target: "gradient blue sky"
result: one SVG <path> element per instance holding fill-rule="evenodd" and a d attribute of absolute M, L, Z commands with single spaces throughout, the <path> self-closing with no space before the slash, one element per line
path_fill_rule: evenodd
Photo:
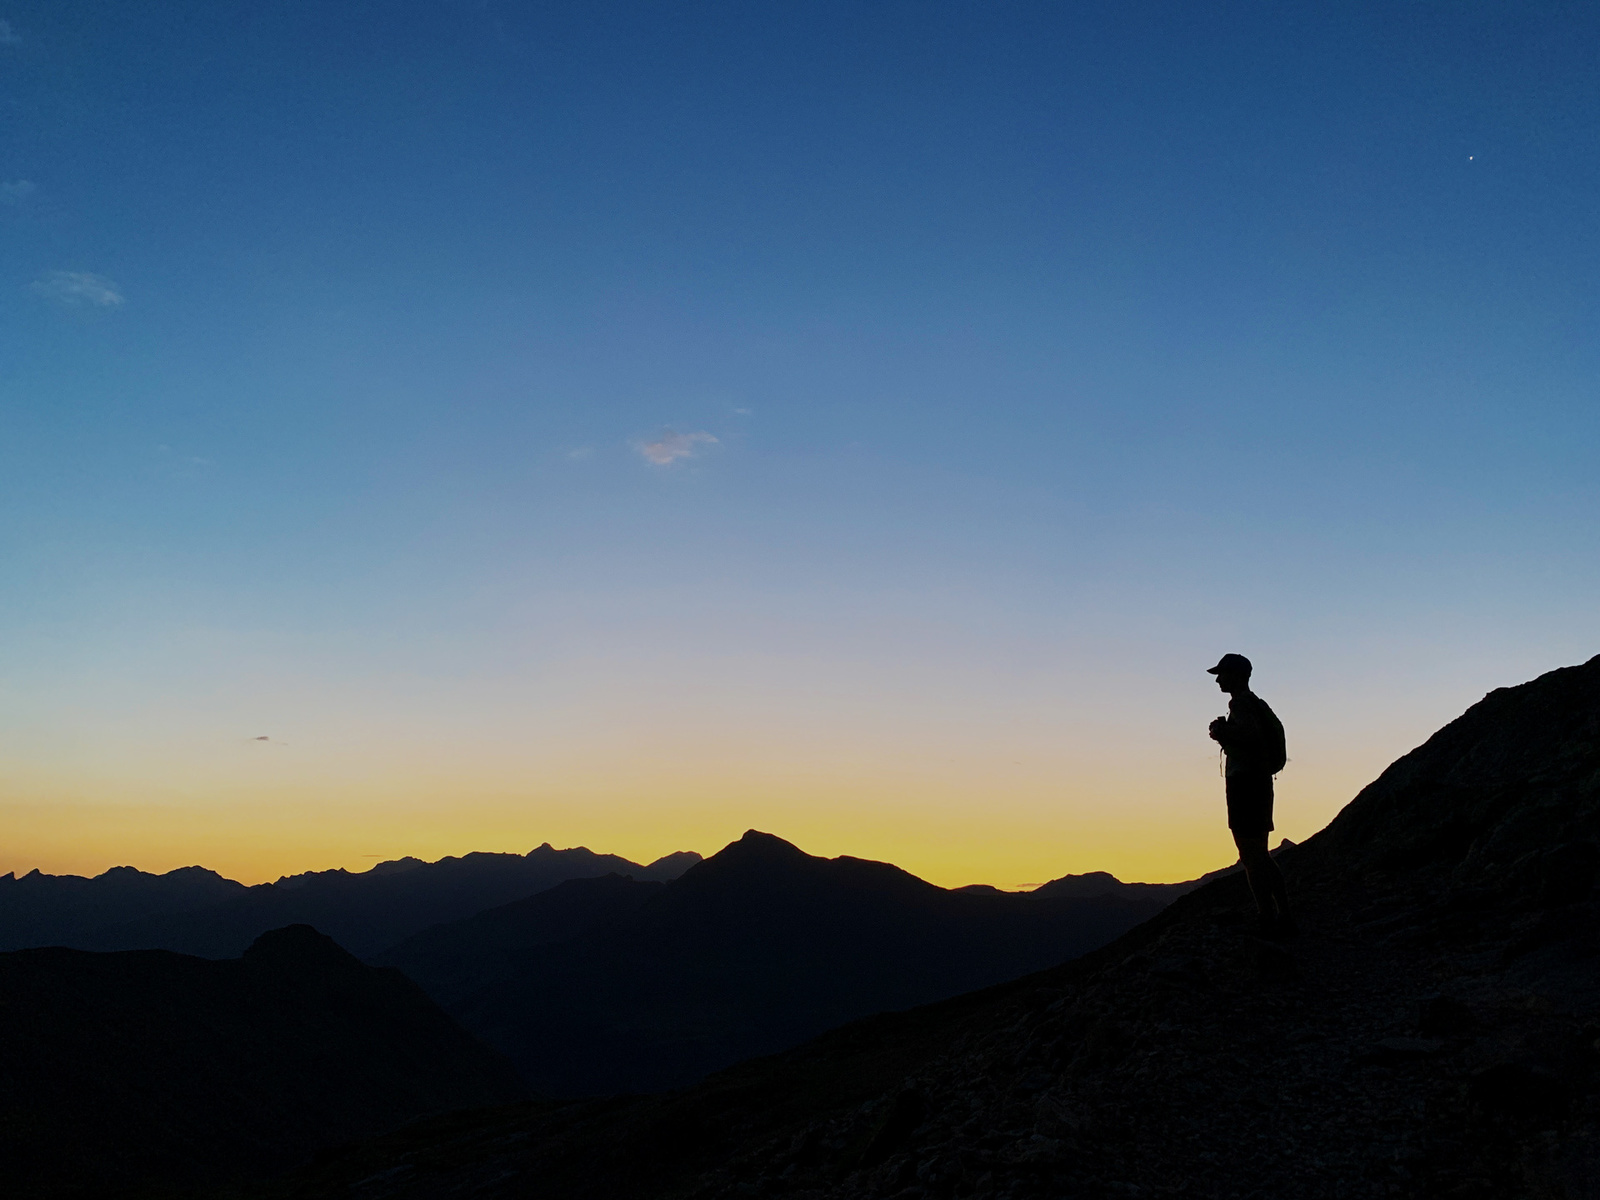
<path fill-rule="evenodd" d="M 247 879 L 388 857 L 576 842 L 643 858 L 686 846 L 709 852 L 754 824 L 821 852 L 890 858 L 939 882 L 1017 885 L 1080 869 L 1179 879 L 1230 857 L 1207 722 L 1221 703 L 1203 670 L 1223 649 L 1247 652 L 1292 738 L 1279 832 L 1307 836 L 1384 765 L 1486 691 L 1599 652 L 1596 458 L 1600 432 L 1600 9 L 1584 4 L 506 3 L 51 3 L 0 4 L 0 871 L 210 864 Z"/>

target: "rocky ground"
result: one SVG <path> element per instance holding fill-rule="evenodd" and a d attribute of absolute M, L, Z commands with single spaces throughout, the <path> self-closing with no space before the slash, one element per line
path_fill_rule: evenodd
<path fill-rule="evenodd" d="M 1424 879 L 1404 888 L 1301 880 L 1305 934 L 1287 947 L 1250 937 L 1241 887 L 1152 931 L 1117 962 L 1021 993 L 888 1095 L 739 1156 L 687 1194 L 696 1196 L 897 1197 L 1192 1196 L 1196 1197 L 1583 1196 L 1600 1193 L 1599 1104 L 1588 1084 L 1600 1031 L 1594 907 L 1462 915 L 1440 907 Z M 1540 947 L 1556 929 L 1573 935 Z"/>

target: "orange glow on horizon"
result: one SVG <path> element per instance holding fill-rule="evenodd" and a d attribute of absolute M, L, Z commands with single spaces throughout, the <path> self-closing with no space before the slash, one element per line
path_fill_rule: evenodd
<path fill-rule="evenodd" d="M 31 740 L 15 734 L 0 780 L 0 871 L 94 874 L 118 864 L 155 872 L 196 864 L 249 884 L 316 869 L 364 870 L 383 859 L 582 845 L 643 863 L 679 849 L 710 855 L 752 827 L 781 836 L 811 854 L 886 860 L 943 887 L 982 882 L 1013 890 L 1072 873 L 1106 870 L 1127 881 L 1183 881 L 1233 862 L 1215 751 L 1203 731 L 1223 703 L 1205 678 L 1181 690 L 1130 671 L 1096 678 L 1095 687 L 1047 692 L 986 677 L 918 695 L 913 687 L 745 693 L 730 680 L 677 689 L 617 683 L 605 701 L 569 694 L 563 708 L 492 688 L 414 703 L 407 693 L 295 686 L 291 694 L 251 693 L 253 718 L 242 704 L 120 706 L 109 692 L 100 710 L 56 714 Z M 1391 695 L 1357 704 L 1309 679 L 1300 694 L 1267 691 L 1290 730 L 1290 767 L 1280 779 L 1276 835 L 1301 841 L 1321 828 L 1382 768 L 1465 707 L 1459 694 Z"/>
<path fill-rule="evenodd" d="M 197 864 L 249 884 L 309 870 L 364 870 L 382 860 L 409 855 L 429 860 L 476 851 L 524 853 L 543 842 L 617 854 L 642 863 L 680 849 L 711 855 L 752 827 L 777 835 L 820 857 L 844 855 L 888 861 L 943 887 L 983 882 L 1014 890 L 1072 873 L 1106 870 L 1128 881 L 1169 882 L 1193 877 L 1233 861 L 1234 850 L 1222 821 L 1219 782 L 1205 775 L 1183 787 L 1150 788 L 1105 803 L 1098 788 L 1085 795 L 1014 778 L 1004 798 L 964 780 L 874 780 L 870 788 L 796 781 L 785 786 L 748 780 L 660 782 L 641 799 L 609 797 L 569 785 L 532 794 L 457 799 L 435 787 L 397 781 L 382 789 L 346 786 L 337 797 L 309 788 L 238 788 L 221 801 L 92 803 L 80 798 L 0 806 L 7 837 L 0 853 L 0 871 L 96 874 L 115 864 L 155 872 Z M 1301 840 L 1326 821 L 1286 789 L 1279 835 Z"/>

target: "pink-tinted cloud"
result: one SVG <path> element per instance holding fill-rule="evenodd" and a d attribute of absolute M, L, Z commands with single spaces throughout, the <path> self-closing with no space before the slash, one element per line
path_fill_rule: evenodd
<path fill-rule="evenodd" d="M 717 444 L 718 438 L 706 432 L 679 433 L 672 430 L 665 430 L 656 440 L 643 442 L 639 447 L 641 453 L 648 461 L 660 465 L 669 465 L 680 459 L 693 456 L 699 444 Z"/>

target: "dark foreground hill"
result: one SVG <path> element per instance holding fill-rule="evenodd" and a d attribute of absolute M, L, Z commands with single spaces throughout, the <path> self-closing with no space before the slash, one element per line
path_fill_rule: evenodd
<path fill-rule="evenodd" d="M 4 1195 L 133 1195 L 153 1181 L 173 1187 L 237 1173 L 274 1171 L 304 1159 L 316 1149 L 389 1130 L 419 1116 L 517 1099 L 522 1090 L 505 1063 L 462 1030 L 398 972 L 364 966 L 316 931 L 302 925 L 265 934 L 239 960 L 216 962 L 156 950 L 101 954 L 65 949 L 38 949 L 0 954 L 0 1188 Z"/>
<path fill-rule="evenodd" d="M 87 950 L 165 949 L 212 958 L 238 957 L 262 932 L 298 923 L 314 925 L 358 957 L 368 957 L 420 930 L 548 889 L 566 880 L 620 873 L 640 879 L 672 880 L 701 858 L 693 852 L 674 853 L 645 866 L 580 847 L 557 851 L 547 843 L 526 854 L 473 853 L 426 863 L 411 857 L 382 863 L 363 873 L 339 870 L 305 873 L 249 888 L 199 867 L 185 868 L 157 876 L 120 866 L 91 879 L 30 873 L 20 879 L 0 875 L 0 950 L 60 944 Z"/>
<path fill-rule="evenodd" d="M 1249 937 L 1249 900 L 1237 874 L 1201 887 L 1110 946 L 1062 967 L 939 1004 L 857 1022 L 777 1057 L 748 1061 L 677 1094 L 507 1108 L 458 1116 L 375 1141 L 261 1196 L 411 1200 L 429 1197 L 830 1198 L 1250 1197 L 1582 1198 L 1600 1196 L 1600 906 L 1594 891 L 1600 829 L 1600 657 L 1487 697 L 1367 787 L 1326 831 L 1281 855 L 1305 932 L 1285 948 Z"/>
<path fill-rule="evenodd" d="M 949 891 L 888 864 L 852 858 L 814 858 L 776 836 L 753 831 L 667 885 L 620 878 L 573 880 L 544 893 L 415 936 L 376 960 L 403 969 L 468 1028 L 511 1058 L 535 1092 L 559 1097 L 680 1087 L 747 1056 L 781 1050 L 847 1021 L 878 1011 L 906 1008 L 1025 974 L 1099 946 L 1159 910 L 1166 898 L 1066 897 Z"/>

